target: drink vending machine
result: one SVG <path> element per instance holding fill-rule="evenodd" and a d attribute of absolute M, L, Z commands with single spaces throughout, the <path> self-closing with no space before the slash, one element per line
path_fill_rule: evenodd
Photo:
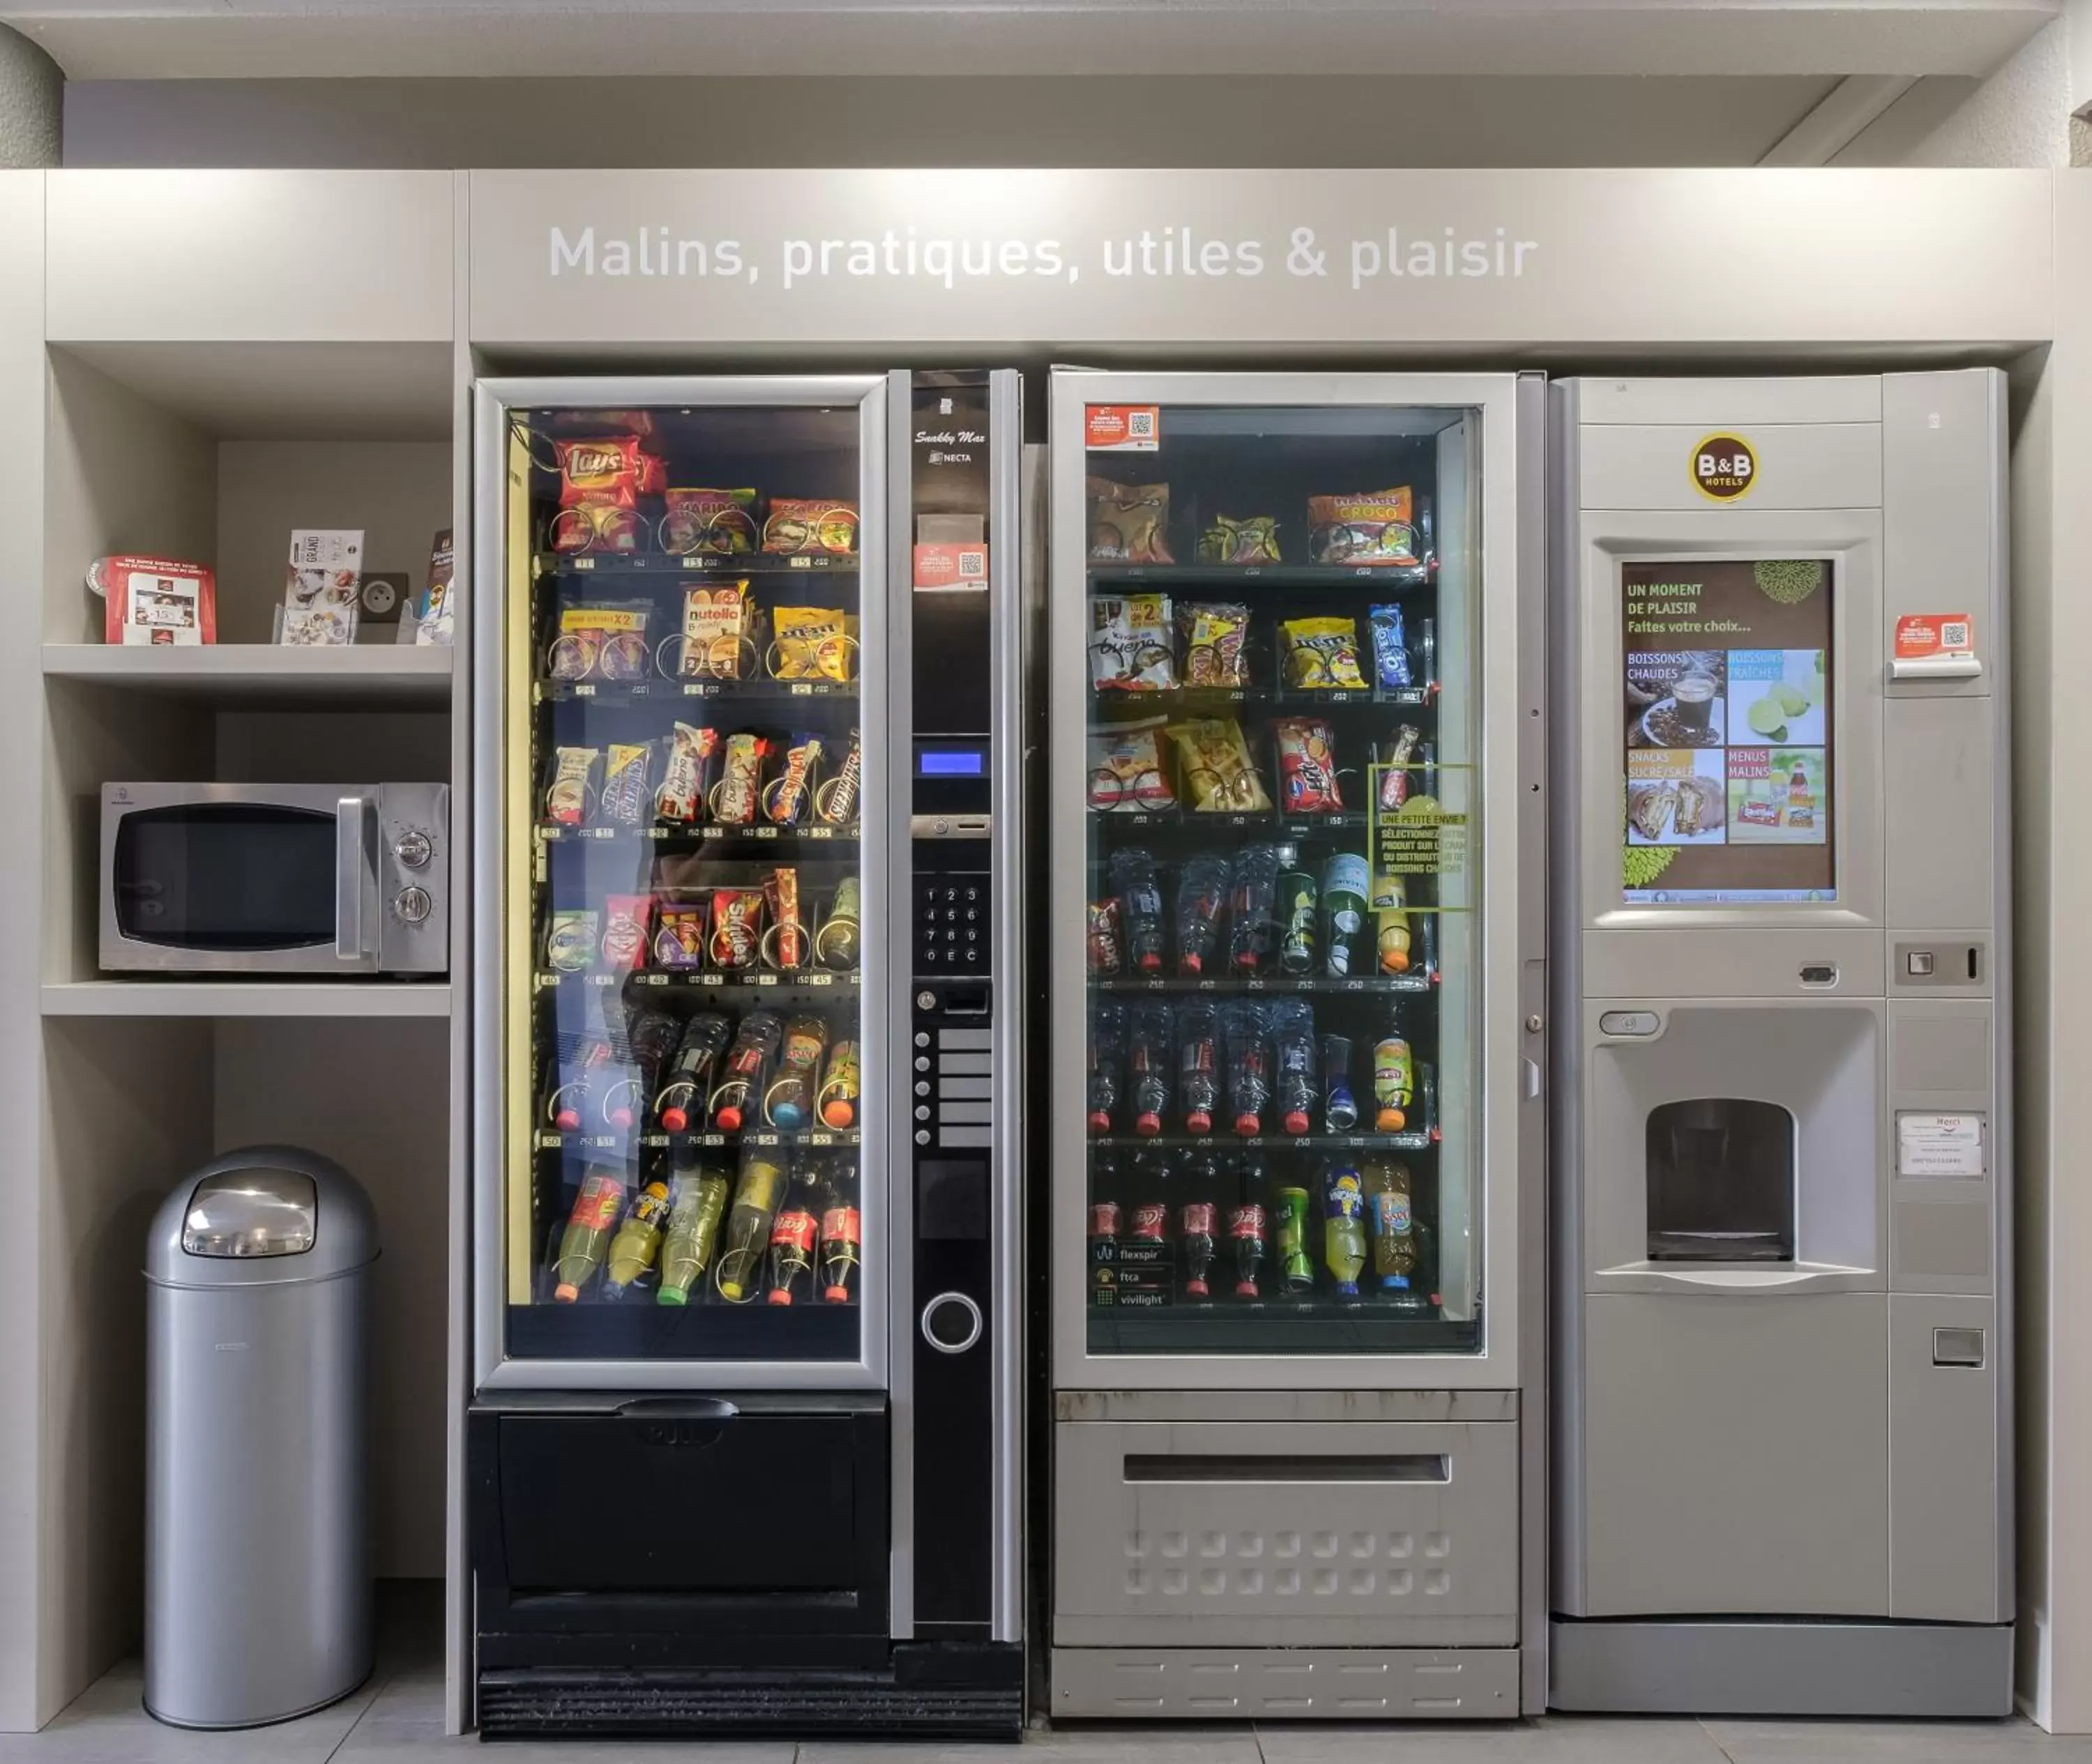
<path fill-rule="evenodd" d="M 1013 374 L 897 374 L 869 377 L 487 380 L 476 391 L 478 615 L 473 652 L 478 900 L 474 969 L 474 1394 L 466 1427 L 478 1727 L 487 1735 L 843 1731 L 1015 1736 L 1023 1719 L 1018 1065 L 1023 1010 L 1014 882 L 1022 828 L 1018 383 Z"/>
<path fill-rule="evenodd" d="M 1537 1703 L 1537 1658 L 1521 1618 L 1537 1611 L 1545 1464 L 1533 1398 L 1541 1364 L 1543 940 L 1545 388 L 1529 376 L 1059 373 L 1052 380 L 1048 867 L 1053 1442 L 1051 1713 L 1056 1717 L 1506 1717 Z"/>
<path fill-rule="evenodd" d="M 1757 380 L 1580 380 L 1555 387 L 1554 983 L 1555 1463 L 1550 1700 L 1567 1709 L 2001 1716 L 2012 1710 L 2008 704 L 2003 376 L 1981 371 Z"/>

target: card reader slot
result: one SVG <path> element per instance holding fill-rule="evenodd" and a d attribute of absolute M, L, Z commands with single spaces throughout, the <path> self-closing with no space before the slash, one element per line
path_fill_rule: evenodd
<path fill-rule="evenodd" d="M 1327 1455 L 1127 1455 L 1123 1461 L 1123 1480 L 1129 1484 L 1191 1483 L 1384 1483 L 1391 1484 L 1446 1483 L 1450 1481 L 1450 1458 L 1444 1453 Z"/>

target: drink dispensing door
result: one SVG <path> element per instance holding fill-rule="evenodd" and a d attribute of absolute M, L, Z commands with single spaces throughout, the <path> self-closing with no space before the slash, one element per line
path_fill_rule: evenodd
<path fill-rule="evenodd" d="M 1978 372 L 1775 381 L 1571 382 L 1557 387 L 1556 739 L 1555 1500 L 1551 1701 L 1561 1707 L 1798 1713 L 1999 1714 L 2010 1709 L 2007 1315 L 2006 809 L 2002 379 Z"/>

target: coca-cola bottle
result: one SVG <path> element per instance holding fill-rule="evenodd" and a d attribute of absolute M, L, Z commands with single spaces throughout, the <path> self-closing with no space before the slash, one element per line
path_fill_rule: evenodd
<path fill-rule="evenodd" d="M 781 1014 L 765 1007 L 750 1013 L 741 1023 L 718 1081 L 707 1100 L 712 1120 L 722 1131 L 738 1133 L 747 1119 L 759 1117 L 765 1074 L 781 1042 L 784 1024 Z"/>
<path fill-rule="evenodd" d="M 614 1048 L 626 1068 L 605 1096 L 603 1111 L 606 1122 L 613 1128 L 626 1131 L 641 1124 L 655 1094 L 661 1071 L 676 1047 L 680 1030 L 676 1019 L 665 1012 L 651 1009 L 638 1014 L 624 1037 L 622 1048 Z"/>
<path fill-rule="evenodd" d="M 1263 1161 L 1251 1156 L 1233 1160 L 1230 1186 L 1236 1198 L 1229 1210 L 1226 1223 L 1236 1277 L 1235 1292 L 1239 1298 L 1258 1299 L 1269 1247 L 1269 1219 L 1261 1198 L 1265 1188 Z"/>
<path fill-rule="evenodd" d="M 1119 1241 L 1125 1228 L 1121 1194 L 1122 1183 L 1117 1159 L 1108 1153 L 1094 1156 L 1090 1173 L 1090 1202 L 1087 1230 L 1091 1263 L 1098 1267 L 1116 1264 Z"/>
<path fill-rule="evenodd" d="M 1095 1134 L 1112 1133 L 1123 1086 L 1126 1051 L 1126 1011 L 1117 1001 L 1100 998 L 1091 1004 L 1089 1040 L 1089 1068 L 1087 1090 L 1089 1130 Z"/>
<path fill-rule="evenodd" d="M 1135 1003 L 1129 1014 L 1128 1061 L 1135 1129 L 1140 1136 L 1151 1137 L 1160 1134 L 1170 1104 L 1171 1081 L 1174 1064 L 1174 1014 L 1169 1005 L 1163 1000 L 1147 1000 Z"/>
<path fill-rule="evenodd" d="M 1230 868 L 1225 858 L 1208 853 L 1186 859 L 1181 870 L 1176 900 L 1176 928 L 1179 972 L 1193 977 L 1203 973 L 1215 949 L 1229 889 Z"/>
<path fill-rule="evenodd" d="M 819 1249 L 824 1300 L 845 1304 L 853 1299 L 862 1258 L 862 1219 L 859 1204 L 858 1173 L 854 1161 L 845 1157 L 832 1166 L 828 1174 L 820 1224 Z"/>
<path fill-rule="evenodd" d="M 825 1198 L 815 1170 L 804 1165 L 793 1173 L 785 1201 L 776 1216 L 770 1234 L 768 1304 L 786 1307 L 794 1303 L 802 1285 L 810 1284 Z"/>
<path fill-rule="evenodd" d="M 1197 1136 L 1211 1133 L 1218 1094 L 1220 1063 L 1218 1014 L 1212 1002 L 1195 997 L 1178 1006 L 1176 1014 L 1178 1043 L 1178 1092 L 1183 1109 L 1185 1131 Z"/>
<path fill-rule="evenodd" d="M 1127 848 L 1113 854 L 1109 867 L 1113 888 L 1120 903 L 1124 942 L 1133 966 L 1143 974 L 1160 974 L 1163 968 L 1165 930 L 1163 901 L 1156 867 L 1152 854 L 1141 848 Z"/>
<path fill-rule="evenodd" d="M 1186 1296 L 1202 1299 L 1209 1297 L 1208 1278 L 1216 1252 L 1216 1215 L 1223 1180 L 1219 1164 L 1209 1153 L 1195 1151 L 1186 1154 L 1177 1177 L 1177 1226 Z"/>
<path fill-rule="evenodd" d="M 699 1012 L 687 1020 L 654 1103 L 662 1131 L 675 1134 L 688 1131 L 704 1111 L 713 1064 L 725 1049 L 733 1027 L 728 1017 L 717 1012 Z"/>
<path fill-rule="evenodd" d="M 1299 1136 L 1311 1133 L 1319 1093 L 1314 1018 L 1312 1008 L 1304 998 L 1290 997 L 1276 1001 L 1271 1008 L 1276 1105 L 1284 1131 Z"/>
<path fill-rule="evenodd" d="M 1137 1265 L 1143 1263 L 1166 1273 L 1170 1206 L 1168 1161 L 1162 1154 L 1144 1150 L 1136 1153 L 1125 1165 L 1125 1187 L 1130 1200 L 1124 1215 L 1123 1259 Z"/>
<path fill-rule="evenodd" d="M 1221 1014 L 1228 1065 L 1228 1098 L 1237 1133 L 1247 1138 L 1262 1131 L 1262 1116 L 1272 1096 L 1268 1010 L 1261 1001 L 1242 1000 L 1230 1002 Z"/>
<path fill-rule="evenodd" d="M 1230 967 L 1238 973 L 1254 974 L 1269 968 L 1274 940 L 1277 881 L 1281 856 L 1276 845 L 1260 844 L 1247 846 L 1236 858 L 1231 874 L 1229 904 L 1231 918 L 1229 943 Z"/>

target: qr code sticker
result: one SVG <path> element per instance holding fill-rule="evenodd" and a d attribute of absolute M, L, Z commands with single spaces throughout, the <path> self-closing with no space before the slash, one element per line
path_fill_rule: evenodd
<path fill-rule="evenodd" d="M 1970 622 L 1965 620 L 1943 621 L 1940 628 L 1941 646 L 1946 649 L 1965 649 L 1971 646 Z"/>
<path fill-rule="evenodd" d="M 1156 413 L 1152 410 L 1135 410 L 1128 413 L 1128 438 L 1133 440 L 1154 439 L 1156 432 Z"/>

